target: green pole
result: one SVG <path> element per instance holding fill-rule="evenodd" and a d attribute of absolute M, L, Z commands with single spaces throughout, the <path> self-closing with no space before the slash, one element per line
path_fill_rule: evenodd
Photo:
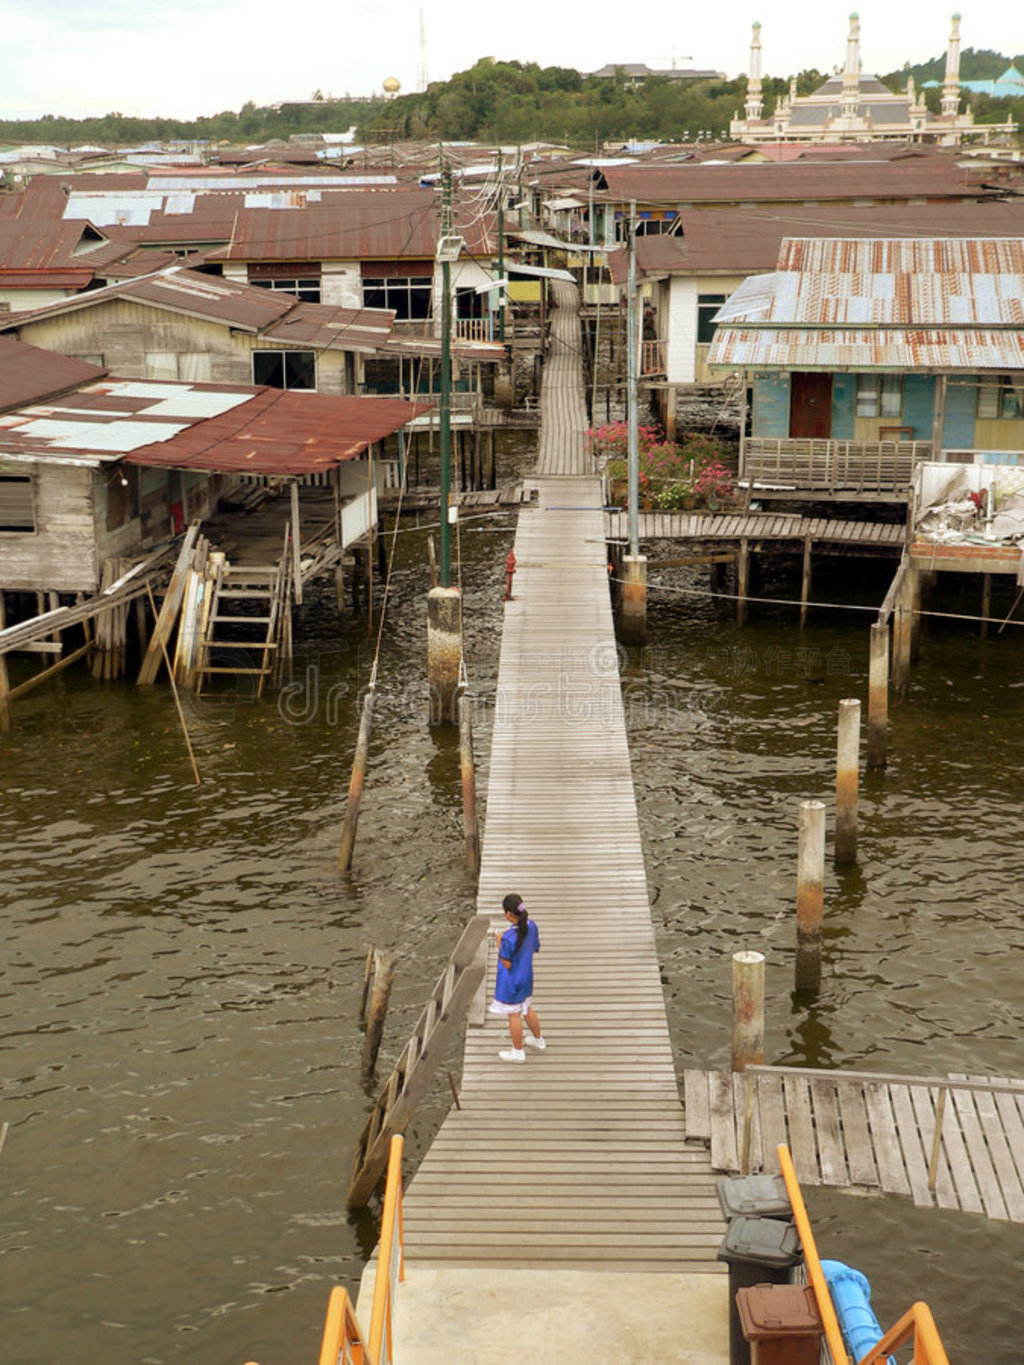
<path fill-rule="evenodd" d="M 439 418 L 440 430 L 440 519 L 439 542 L 439 585 L 444 588 L 451 586 L 449 505 L 450 495 L 450 456 L 451 434 L 450 411 L 451 377 L 451 297 L 449 260 L 442 260 L 442 315 L 441 384 Z M 443 239 L 451 235 L 451 171 L 445 168 L 442 177 L 442 201 L 441 234 Z"/>
<path fill-rule="evenodd" d="M 497 154 L 498 188 L 497 222 L 498 226 L 498 274 L 499 280 L 504 279 L 504 249 L 503 245 L 504 231 L 504 191 L 502 181 L 502 155 L 500 147 Z M 498 290 L 499 328 L 499 339 L 503 344 L 505 340 L 505 298 L 504 285 Z"/>

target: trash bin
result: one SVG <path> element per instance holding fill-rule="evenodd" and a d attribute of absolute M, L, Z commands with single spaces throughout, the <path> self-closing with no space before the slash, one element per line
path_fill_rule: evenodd
<path fill-rule="evenodd" d="M 755 1216 L 738 1216 L 729 1221 L 725 1237 L 717 1253 L 718 1259 L 728 1263 L 730 1310 L 729 1324 L 730 1342 L 730 1365 L 751 1365 L 751 1352 L 742 1332 L 736 1301 L 737 1291 L 766 1283 L 788 1284 L 791 1270 L 800 1260 L 802 1254 L 795 1224 L 780 1219 Z"/>
<path fill-rule="evenodd" d="M 760 1216 L 772 1218 L 792 1219 L 792 1209 L 790 1199 L 783 1179 L 780 1175 L 764 1174 L 751 1174 L 726 1177 L 717 1181 L 717 1192 L 723 1214 L 728 1220 L 738 1216 Z"/>
<path fill-rule="evenodd" d="M 744 1338 L 750 1346 L 751 1365 L 818 1365 L 823 1326 L 813 1291 L 809 1285 L 780 1284 L 762 1284 L 741 1290 L 737 1294 L 738 1310 Z"/>

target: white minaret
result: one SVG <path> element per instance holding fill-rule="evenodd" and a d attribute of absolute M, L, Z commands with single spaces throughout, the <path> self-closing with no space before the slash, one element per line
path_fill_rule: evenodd
<path fill-rule="evenodd" d="M 419 12 L 419 41 L 417 75 L 417 90 L 422 93 L 426 91 L 428 83 L 427 54 L 423 8 Z"/>
<path fill-rule="evenodd" d="M 946 117 L 955 117 L 958 111 L 960 96 L 959 64 L 960 60 L 959 46 L 960 42 L 959 28 L 961 17 L 959 13 L 953 13 L 952 24 L 947 52 L 945 76 L 941 100 L 941 114 Z"/>
<path fill-rule="evenodd" d="M 750 66 L 745 106 L 745 115 L 747 122 L 762 120 L 763 108 L 761 70 L 761 24 L 755 21 L 752 28 L 752 37 L 750 53 Z"/>
<path fill-rule="evenodd" d="M 855 11 L 850 16 L 850 27 L 847 42 L 842 88 L 842 116 L 856 117 L 859 101 L 860 56 L 859 51 L 860 35 L 859 16 Z"/>

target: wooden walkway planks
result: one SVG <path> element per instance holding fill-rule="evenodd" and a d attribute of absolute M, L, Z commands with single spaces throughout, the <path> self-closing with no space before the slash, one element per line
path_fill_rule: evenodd
<path fill-rule="evenodd" d="M 539 480 L 538 508 L 523 511 L 517 533 L 515 598 L 507 606 L 500 662 L 478 906 L 497 927 L 503 894 L 518 890 L 541 929 L 535 1002 L 550 1046 L 519 1064 L 504 1063 L 496 1055 L 507 1043 L 507 1025 L 496 1017 L 468 1030 L 459 1110 L 449 1113 L 407 1192 L 404 1217 L 409 1261 L 481 1267 L 523 1263 L 524 1247 L 534 1268 L 722 1272 L 715 1255 L 725 1230 L 708 1153 L 687 1143 L 654 941 L 625 729 L 605 564 L 598 480 Z M 488 982 L 493 984 L 494 950 L 491 946 Z"/>
<path fill-rule="evenodd" d="M 911 1197 L 916 1204 L 979 1213 L 1000 1221 L 1024 1222 L 1024 1081 L 977 1077 L 942 1077 L 943 1084 L 962 1079 L 972 1085 L 996 1083 L 1002 1090 L 948 1088 L 934 1190 L 928 1186 L 939 1091 L 938 1082 L 914 1077 L 903 1083 L 825 1072 L 787 1075 L 781 1067 L 755 1078 L 750 1169 L 778 1170 L 774 1151 L 779 1143 L 788 1143 L 801 1183 Z M 747 1100 L 745 1076 L 695 1070 L 684 1073 L 687 1139 L 709 1145 L 712 1167 L 722 1171 L 739 1171 Z"/>
<path fill-rule="evenodd" d="M 835 544 L 865 546 L 873 550 L 902 553 L 906 532 L 904 525 L 754 513 L 721 515 L 674 512 L 670 513 L 640 513 L 639 518 L 639 534 L 642 541 L 657 539 L 713 541 L 732 541 L 743 537 L 761 542 L 780 541 L 801 542 L 808 537 L 814 545 Z M 605 512 L 605 531 L 608 541 L 624 540 L 626 536 L 626 511 L 620 509 Z"/>
<path fill-rule="evenodd" d="M 544 365 L 541 389 L 541 419 L 537 471 L 538 476 L 584 476 L 593 473 L 593 461 L 585 446 L 586 412 L 582 377 L 578 290 L 573 283 L 555 280 L 552 284 L 553 306 L 550 313 L 550 342 Z"/>

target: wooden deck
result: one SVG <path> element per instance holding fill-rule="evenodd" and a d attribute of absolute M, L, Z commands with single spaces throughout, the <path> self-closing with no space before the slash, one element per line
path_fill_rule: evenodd
<path fill-rule="evenodd" d="M 707 1152 L 687 1146 L 657 960 L 623 717 L 604 554 L 598 480 L 540 481 L 539 506 L 521 513 L 516 542 L 515 598 L 507 607 L 498 683 L 478 909 L 499 927 L 503 894 L 518 890 L 540 929 L 542 948 L 536 963 L 536 1005 L 549 1046 L 545 1053 L 528 1052 L 525 1064 L 506 1064 L 496 1054 L 507 1045 L 507 1024 L 493 1017 L 468 1029 L 460 1109 L 449 1114 L 409 1188 L 404 1214 L 409 1260 L 483 1266 L 529 1264 L 536 1268 L 721 1271 L 715 1255 L 725 1230 Z M 494 987 L 493 936 L 487 982 Z"/>
<path fill-rule="evenodd" d="M 980 1213 L 997 1220 L 1024 1222 L 1024 1081 L 962 1076 L 883 1078 L 846 1073 L 785 1071 L 780 1068 L 754 1079 L 749 1170 L 777 1171 L 776 1146 L 787 1142 L 801 1183 L 911 1198 L 916 1205 Z M 712 1166 L 723 1173 L 741 1170 L 747 1098 L 747 1077 L 725 1072 L 687 1071 L 684 1076 L 687 1137 L 709 1145 Z M 941 1117 L 941 1141 L 932 1189 L 929 1174 L 940 1088 L 948 1090 Z"/>
<path fill-rule="evenodd" d="M 708 541 L 809 542 L 816 548 L 833 545 L 847 549 L 860 548 L 897 555 L 903 551 L 907 529 L 901 524 L 866 522 L 765 513 L 714 514 L 691 512 L 647 512 L 639 514 L 639 535 L 643 542 L 657 539 Z M 610 542 L 627 539 L 627 515 L 624 509 L 605 513 L 606 537 Z"/>
<path fill-rule="evenodd" d="M 581 362 L 582 345 L 579 318 L 579 300 L 576 286 L 564 281 L 552 281 L 553 307 L 551 313 L 550 343 L 544 366 L 541 390 L 541 419 L 537 472 L 539 476 L 585 476 L 593 473 L 593 461 L 585 447 L 586 415 Z"/>

